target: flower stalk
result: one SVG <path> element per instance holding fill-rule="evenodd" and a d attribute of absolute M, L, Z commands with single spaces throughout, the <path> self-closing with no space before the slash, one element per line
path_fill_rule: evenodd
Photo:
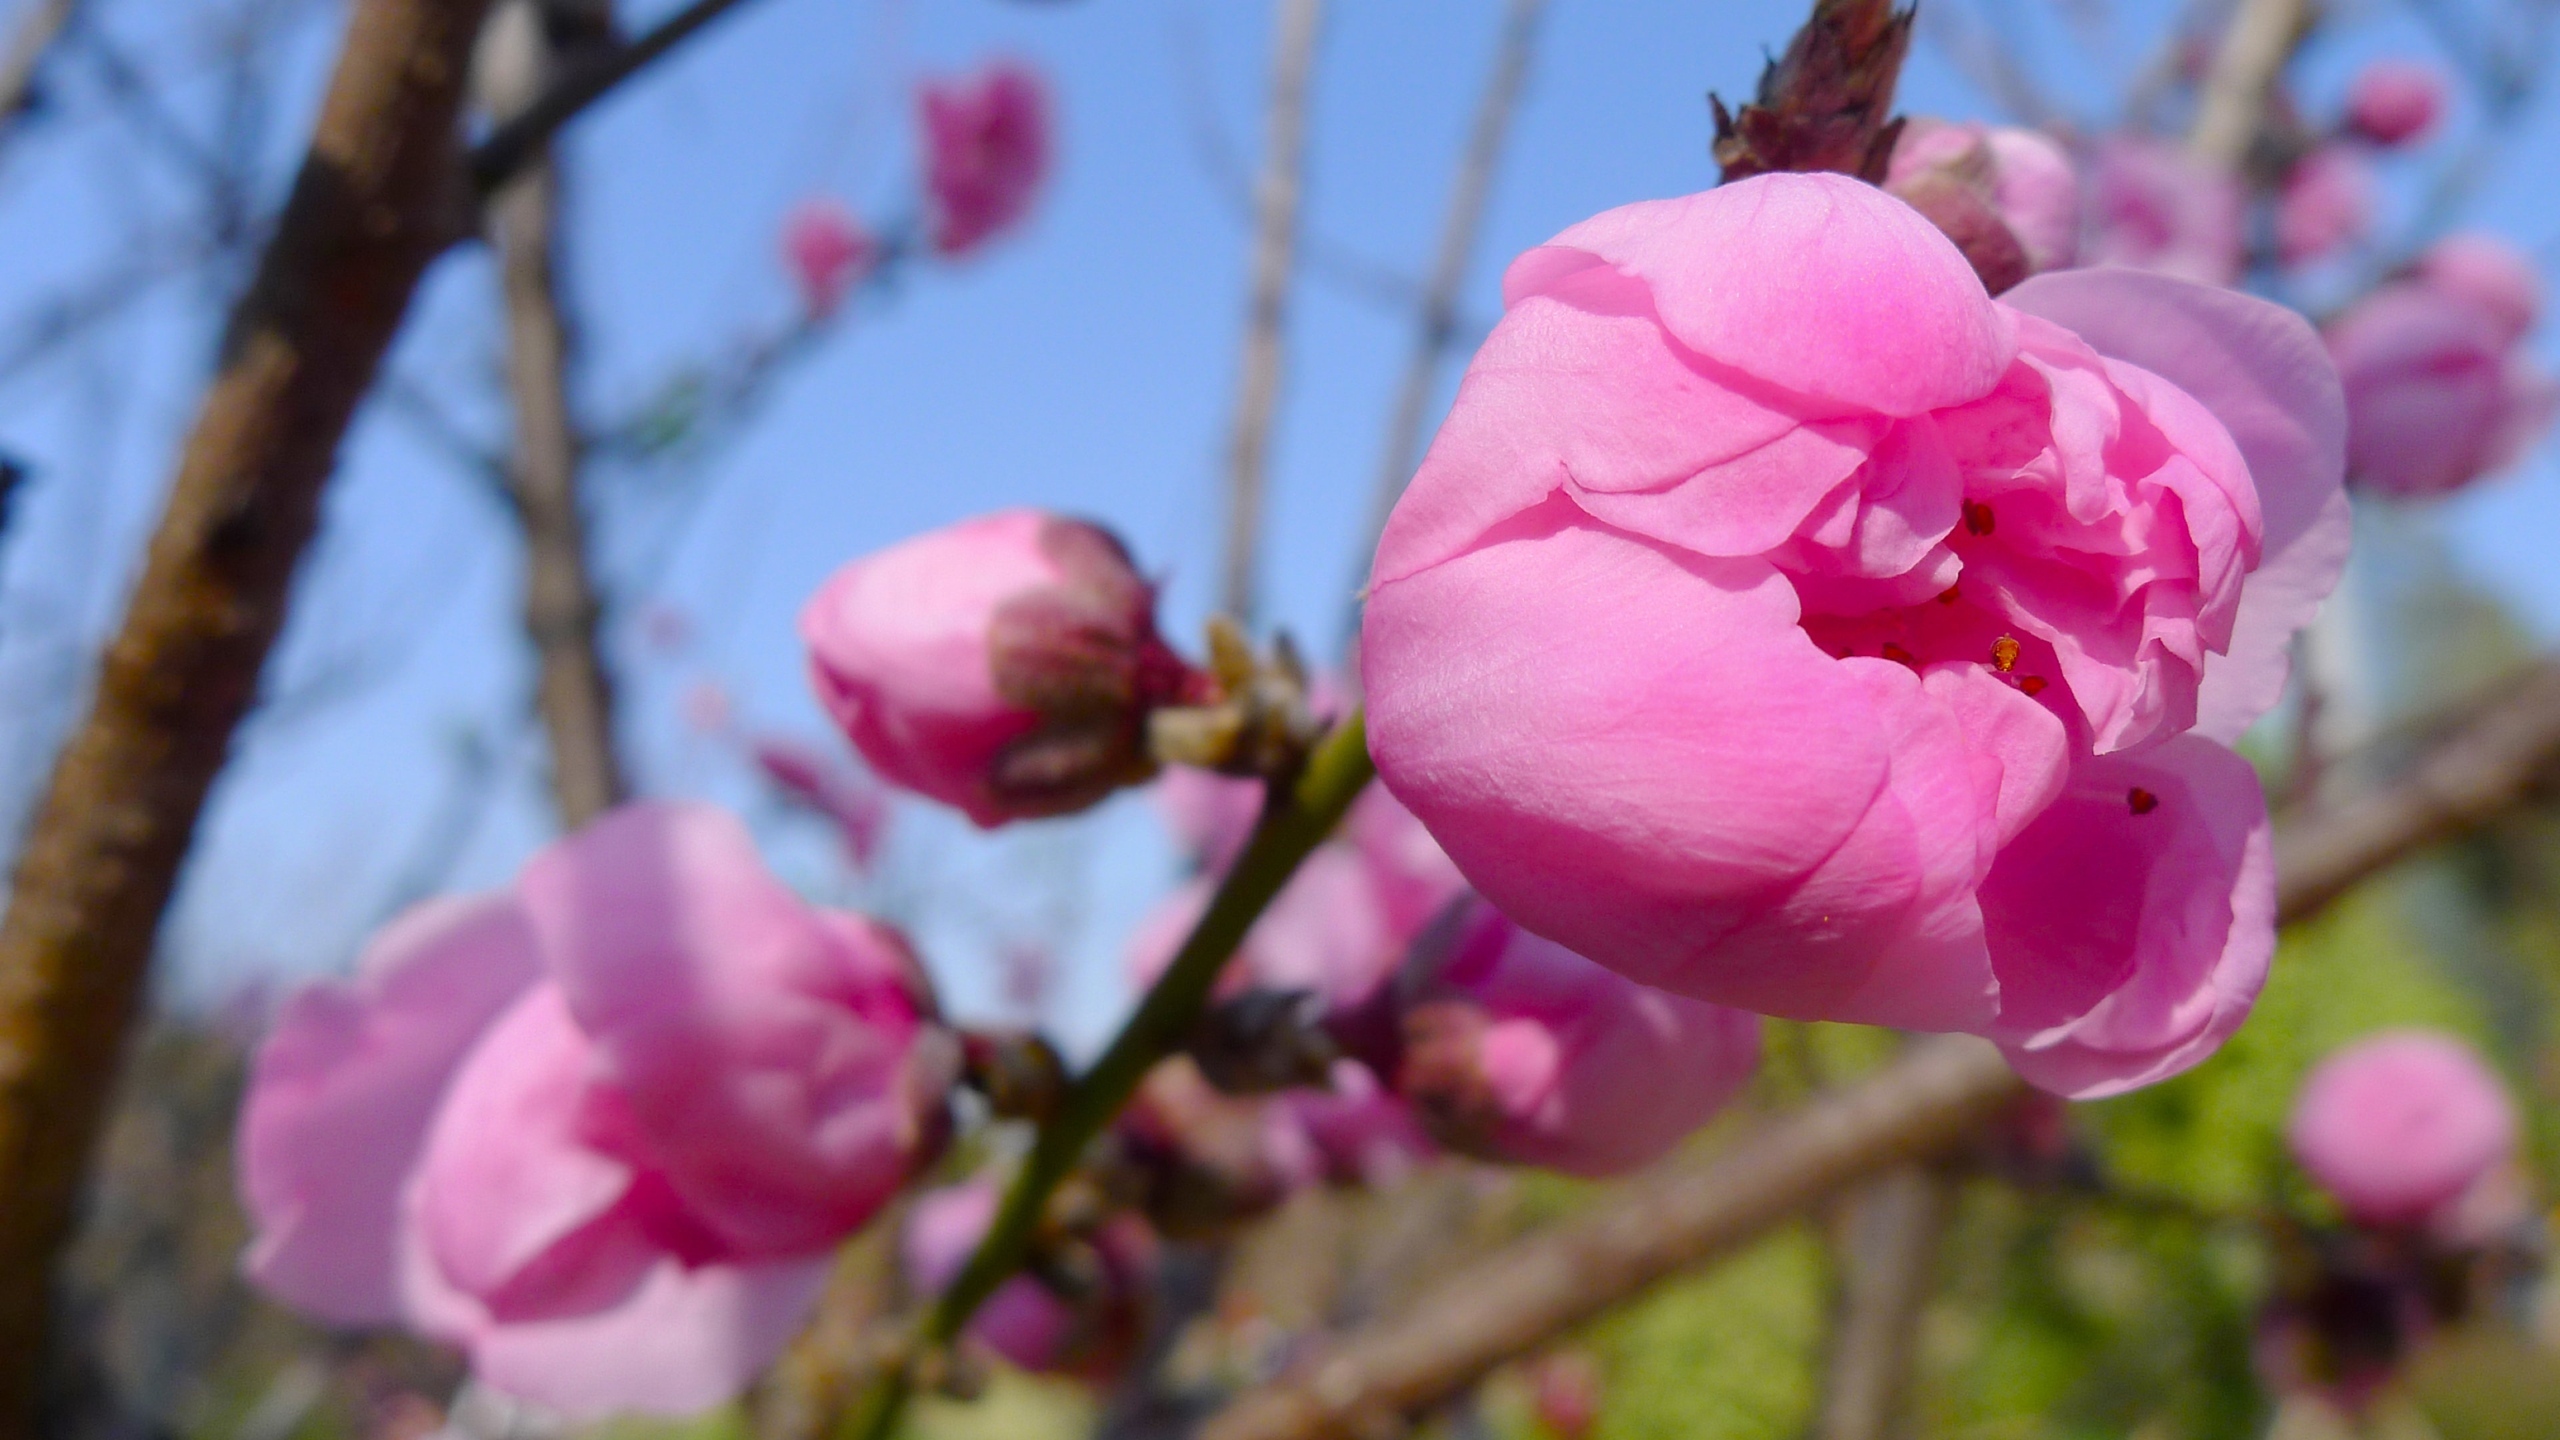
<path fill-rule="evenodd" d="M 913 1388 L 915 1360 L 952 1344 L 986 1298 L 1026 1263 L 1049 1199 L 1156 1063 L 1180 1049 L 1198 1021 L 1225 961 L 1235 954 L 1245 935 L 1304 859 L 1330 834 L 1374 775 L 1362 714 L 1356 711 L 1319 743 L 1297 774 L 1272 780 L 1263 813 L 1248 843 L 1173 961 L 1093 1067 L 1076 1082 L 1056 1116 L 1041 1129 L 983 1241 L 921 1322 L 905 1363 L 887 1367 L 858 1400 L 841 1433 L 856 1440 L 881 1440 L 891 1432 Z"/>

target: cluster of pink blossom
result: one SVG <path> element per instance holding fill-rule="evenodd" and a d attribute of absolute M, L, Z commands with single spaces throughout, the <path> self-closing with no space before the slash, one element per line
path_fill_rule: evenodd
<path fill-rule="evenodd" d="M 918 92 L 917 119 L 921 141 L 927 241 L 934 254 L 949 260 L 969 255 L 1021 223 L 1036 200 L 1052 166 L 1052 109 L 1047 86 L 1037 71 L 1020 62 L 999 59 L 966 76 L 925 81 Z M 800 203 L 785 220 L 780 240 L 785 267 L 811 320 L 827 318 L 904 246 L 878 234 L 844 203 L 820 197 Z"/>
<path fill-rule="evenodd" d="M 1987 1035 L 2037 1087 L 2080 1098 L 2170 1077 L 2209 1056 L 2249 1013 L 2274 952 L 2275 894 L 2265 798 L 2232 743 L 2283 691 L 2288 650 L 2345 563 L 2348 456 L 2376 484 L 2390 387 L 2450 383 L 2361 309 L 2323 338 L 2293 312 L 2232 290 L 2239 200 L 2170 176 L 2184 158 L 2128 139 L 2101 149 L 2091 184 L 2097 254 L 2150 267 L 2075 269 L 2084 197 L 2067 154 L 2025 131 L 1921 123 L 1902 136 L 1884 184 L 1785 172 L 1596 215 L 1514 261 L 1496 325 L 1376 551 L 1359 651 L 1375 786 L 1282 884 L 1221 972 L 1214 1015 L 1257 1015 L 1279 1061 L 1229 1068 L 1204 1040 L 1157 1065 L 1089 1158 L 1114 1204 L 1001 1289 L 972 1334 L 1022 1366 L 1090 1372 L 1128 1352 L 1156 1243 L 1326 1181 L 1375 1181 L 1435 1150 L 1596 1175 L 1645 1165 L 1710 1119 L 1752 1076 L 1763 1015 Z M 429 906 L 378 938 L 359 979 L 297 1000 L 262 1052 L 242 1149 L 263 1284 L 331 1319 L 402 1322 L 465 1346 L 489 1383 L 571 1411 L 692 1408 L 728 1395 L 777 1350 L 811 1299 L 828 1252 L 939 1153 L 960 1056 L 903 941 L 871 920 L 806 907 L 761 868 L 743 826 L 697 807 L 639 805 L 544 850 L 505 894 Z M 989 826 L 1074 812 L 1149 780 L 1199 870 L 1133 938 L 1131 972 L 1152 985 L 1214 902 L 1288 761 L 1192 769 L 1165 736 L 1268 722 L 1226 647 L 1202 669 L 1160 636 L 1154 588 L 1107 530 L 1039 511 L 1009 509 L 857 558 L 823 582 L 799 620 L 818 700 L 874 774 Z M 963 91 L 928 91 L 937 251 L 961 253 L 1019 216 L 1045 161 L 1037 84 L 1004 70 Z M 2321 1079 L 2294 1128 L 2308 1168 L 2375 1224 L 2437 1215 L 2513 1128 L 2413 1118 L 2388 1198 L 2357 1167 L 2375 1103 L 2370 1081 Z M 2504 383 L 2539 295 L 2511 266 L 2449 241 L 2399 282 L 2495 331 Z M 924 1195 L 903 1237 L 914 1286 L 944 1287 L 991 1224 L 993 1179 Z M 868 844 L 878 798 L 844 791 L 823 758 L 769 746 L 766 774 Z M 813 299 L 841 300 L 848 232 L 815 220 L 791 242 Z M 2411 95 L 2376 81 L 2350 109 L 2362 144 L 2423 131 Z M 1290 717 L 1340 708 L 1280 662 Z"/>

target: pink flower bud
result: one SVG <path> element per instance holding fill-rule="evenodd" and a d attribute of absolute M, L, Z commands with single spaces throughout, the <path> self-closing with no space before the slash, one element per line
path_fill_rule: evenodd
<path fill-rule="evenodd" d="M 2333 145 L 2314 150 L 2287 173 L 2278 199 L 2275 224 L 2278 256 L 2287 265 L 2301 265 L 2323 259 L 2363 238 L 2370 227 L 2374 203 L 2374 180 L 2363 156 L 2346 147 Z"/>
<path fill-rule="evenodd" d="M 920 117 L 926 145 L 925 182 L 930 204 L 930 241 L 937 254 L 953 259 L 971 252 L 1021 220 L 1033 202 L 1050 166 L 1051 125 L 1048 89 L 1038 73 L 1018 63 L 999 61 L 961 79 L 926 83 L 920 94 Z"/>
<path fill-rule="evenodd" d="M 820 587 L 799 618 L 818 698 L 878 774 L 891 783 L 961 808 L 981 827 L 1078 810 L 1154 772 L 1145 744 L 1146 715 L 1159 705 L 1196 695 L 1207 682 L 1162 643 L 1154 628 L 1154 589 L 1134 571 L 1118 539 L 1095 525 L 1018 508 L 934 531 L 847 565 Z"/>
<path fill-rule="evenodd" d="M 1540 1165 L 1585 1175 L 1617 1174 L 1651 1162 L 1706 1121 L 1748 1082 L 1760 1059 L 1758 1016 L 1679 997 L 1637 984 L 1516 926 L 1491 906 L 1474 900 L 1446 934 L 1427 940 L 1403 1015 L 1406 1046 L 1397 1086 L 1441 1143 L 1477 1158 Z"/>
<path fill-rule="evenodd" d="M 2201 165 L 2174 143 L 2147 137 L 2119 136 L 2102 143 L 2092 175 L 2092 261 L 2127 265 L 2210 285 L 2227 285 L 2239 278 L 2244 252 L 2245 197 L 2238 180 Z"/>
<path fill-rule="evenodd" d="M 2405 1029 L 2376 1035 L 2335 1052 L 2310 1074 L 2296 1098 L 2286 1133 L 2298 1162 L 2361 1224 L 2396 1227 L 2420 1224 L 2457 1206 L 2471 1189 L 2490 1180 L 2513 1158 L 2519 1133 L 2515 1110 L 2501 1081 L 2467 1046 L 2449 1036 Z"/>
<path fill-rule="evenodd" d="M 1566 1348 L 1541 1357 L 1530 1365 L 1533 1408 L 1541 1424 L 1560 1440 L 1584 1440 L 1598 1422 L 1603 1396 L 1603 1380 L 1597 1362 L 1585 1351 Z"/>
<path fill-rule="evenodd" d="M 793 210 L 784 225 L 782 240 L 784 257 L 807 314 L 818 318 L 832 314 L 855 287 L 864 281 L 880 261 L 880 243 L 847 208 L 831 200 L 805 201 Z"/>
<path fill-rule="evenodd" d="M 1279 1122 L 1298 1133 L 1324 1178 L 1338 1184 L 1383 1188 L 1396 1184 L 1438 1149 L 1405 1101 L 1382 1086 L 1367 1065 L 1346 1058 L 1335 1063 L 1327 1089 L 1292 1089 L 1271 1097 L 1269 1102 Z"/>
<path fill-rule="evenodd" d="M 2519 345 L 2540 310 L 2539 281 L 2510 249 L 2486 237 L 2453 237 L 2433 247 L 2408 276 L 2379 286 L 2331 324 L 2326 337 L 2343 379 L 2349 412 L 2349 469 L 2361 486 L 2403 498 L 2439 495 L 2504 470 L 2547 430 L 2560 406 L 2560 387 Z"/>
<path fill-rule="evenodd" d="M 571 1415 L 702 1410 L 735 1395 L 798 1331 L 841 1243 L 940 1149 L 957 1047 L 936 1023 L 914 959 L 897 933 L 859 916 L 808 908 L 764 869 L 742 824 L 706 807 L 635 804 L 538 853 L 509 892 L 426 904 L 395 921 L 369 944 L 353 983 L 316 985 L 293 1001 L 257 1057 L 240 1123 L 240 1184 L 258 1233 L 245 1262 L 251 1278 L 277 1297 L 338 1324 L 401 1323 L 464 1348 L 484 1383 Z"/>
<path fill-rule="evenodd" d="M 2113 1093 L 2195 1065 L 2241 1023 L 2273 947 L 2273 875 L 2264 799 L 2252 769 L 2227 745 L 2281 694 L 2287 644 L 2333 585 L 2344 559 L 2343 416 L 2333 367 L 2299 316 L 2234 292 L 2121 269 L 2056 270 L 1994 300 L 1945 235 L 1891 195 L 1840 176 L 1775 174 L 1595 216 L 1512 263 L 1506 306 L 1378 547 L 1361 641 L 1371 746 L 1386 786 L 1426 825 L 1477 892 L 1529 930 L 1636 981 L 1693 999 L 1776 1015 L 1988 1034 L 2037 1085 L 2074 1096 Z"/>
<path fill-rule="evenodd" d="M 2346 103 L 2346 120 L 2349 130 L 2375 144 L 2391 148 L 2423 138 L 2439 122 L 2447 99 L 2443 78 L 2430 67 L 2410 61 L 2387 59 L 2368 64 L 2351 82 Z"/>
<path fill-rule="evenodd" d="M 2076 252 L 2081 206 L 2078 176 L 2066 152 L 2051 139 L 2035 131 L 1915 118 L 1907 122 L 1893 155 L 1885 187 L 1929 217 L 1956 244 L 1993 294 L 2003 292 L 2030 274 L 2070 265 Z"/>

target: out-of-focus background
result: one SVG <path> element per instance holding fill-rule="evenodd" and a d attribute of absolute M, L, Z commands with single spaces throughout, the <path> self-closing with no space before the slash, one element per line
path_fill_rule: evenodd
<path fill-rule="evenodd" d="M 1121 948 L 1181 863 L 1145 796 L 987 837 L 933 806 L 896 801 L 868 858 L 757 766 L 758 747 L 805 745 L 850 768 L 808 693 L 794 613 L 831 568 L 911 533 L 1008 504 L 1037 504 L 1106 520 L 1165 585 L 1169 629 L 1191 645 L 1214 604 L 1272 20 L 1241 0 L 757 0 L 582 120 L 564 144 L 567 290 L 579 344 L 572 398 L 595 444 L 586 477 L 623 751 L 638 789 L 735 805 L 794 884 L 910 925 L 954 1013 L 1037 1025 L 1089 1054 L 1128 1004 Z M 241 1290 L 226 1151 L 242 1050 L 282 986 L 345 967 L 367 931 L 418 897 L 501 882 L 552 830 L 518 611 L 517 532 L 486 465 L 506 444 L 502 325 L 485 248 L 440 261 L 353 439 L 262 708 L 240 738 L 166 932 L 159 1020 L 138 1049 L 66 1304 L 84 1328 L 95 1434 L 241 1437 L 417 1433 L 437 1424 L 450 1363 L 404 1344 L 320 1336 Z M 2527 1105 L 2547 1194 L 2560 1194 L 2560 824 L 2534 809 L 2397 870 L 2289 941 L 2261 1010 L 2223 1055 L 2182 1081 L 2075 1112 L 2115 1185 L 2098 1196 L 1965 1186 L 1921 1336 L 1915 1434 L 1986 1437 L 2253 1436 L 2274 1412 L 2253 1364 L 2260 1302 L 2284 1257 L 2249 1216 L 2300 1191 L 2278 1134 L 2295 1083 L 2328 1048 L 2385 1023 L 2440 1025 L 2481 1043 Z M 0 144 L 0 451 L 25 466 L 0 568 L 0 837 L 18 833 L 117 614 L 232 296 L 288 183 L 346 12 L 330 0 L 86 0 Z M 1336 3 L 1316 55 L 1305 204 L 1254 616 L 1332 665 L 1346 635 L 1391 407 L 1458 157 L 1506 18 L 1503 0 Z M 1712 185 L 1708 90 L 1739 101 L 1805 14 L 1801 0 L 1551 0 L 1458 309 L 1462 336 L 1491 323 L 1507 257 L 1601 208 Z M 2387 768 L 2394 739 L 2560 640 L 2560 477 L 2539 445 L 2503 476 L 2426 505 L 2360 501 L 2358 558 L 2329 640 L 2321 734 Z M 2375 57 L 2422 59 L 2454 87 L 2451 117 L 2424 145 L 2379 159 L 2375 227 L 2349 255 L 2283 283 L 2315 315 L 2436 230 L 2489 229 L 2548 266 L 2560 257 L 2560 76 L 2548 0 L 2340 0 L 2290 72 L 2293 105 L 2319 118 Z M 1792 1437 L 1810 1424 L 1832 1280 L 1819 1217 L 1603 1323 L 1571 1348 L 1598 1437 Z M 803 318 L 777 239 L 795 205 L 824 196 L 887 229 L 915 210 L 917 86 L 1003 56 L 1043 72 L 1056 105 L 1056 167 L 1029 222 L 960 263 L 902 267 L 770 366 L 754 357 Z M 2217 32 L 2212 0 L 1931 0 L 1899 94 L 1906 113 L 2033 123 L 2080 143 L 2156 120 L 2142 108 Z M 1576 1185 L 1446 1164 L 1386 1193 L 1292 1210 L 1235 1256 L 1227 1321 L 1377 1307 L 1461 1251 L 1576 1204 Z M 2443 1347 L 2407 1422 L 2451 1439 L 2560 1434 L 2552 1361 L 2488 1341 Z M 956 1436 L 1076 1434 L 1092 1402 L 1065 1384 L 1004 1379 L 981 1407 L 930 1407 L 917 1424 Z M 1764 1104 L 1873 1063 L 1875 1036 L 1780 1027 Z M 1537 1369 L 1506 1376 L 1448 1426 L 1509 1436 L 1574 1428 Z M 2257 746 L 2280 781 L 2298 717 L 2285 711 Z M 1312 1266 L 1342 1288 L 1317 1301 L 1278 1294 Z"/>

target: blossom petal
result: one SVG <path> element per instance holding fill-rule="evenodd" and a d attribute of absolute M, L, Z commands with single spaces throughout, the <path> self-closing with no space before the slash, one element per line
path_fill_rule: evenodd
<path fill-rule="evenodd" d="M 2335 587 L 2346 557 L 2348 515 L 2343 493 L 2347 413 L 2336 370 L 2315 332 L 2294 312 L 2236 292 L 2140 271 L 2101 267 L 2039 275 L 2005 294 L 2002 302 L 2072 329 L 2101 353 L 2151 371 L 2202 403 L 2220 420 L 2247 461 L 2264 525 L 2259 563 L 2245 585 L 2228 652 L 2209 662 L 2199 691 L 2196 733 L 2229 743 L 2280 698 L 2289 666 L 2289 641 Z"/>
<path fill-rule="evenodd" d="M 285 1007 L 255 1060 L 240 1123 L 240 1189 L 259 1232 L 244 1262 L 249 1276 L 269 1293 L 322 1318 L 348 1324 L 384 1324 L 399 1316 L 396 1252 L 401 1192 L 425 1147 L 428 1131 L 457 1068 L 495 1018 L 537 980 L 540 968 L 530 933 L 510 896 L 433 900 L 402 914 L 368 943 L 352 982 L 323 982 L 300 993 Z"/>

